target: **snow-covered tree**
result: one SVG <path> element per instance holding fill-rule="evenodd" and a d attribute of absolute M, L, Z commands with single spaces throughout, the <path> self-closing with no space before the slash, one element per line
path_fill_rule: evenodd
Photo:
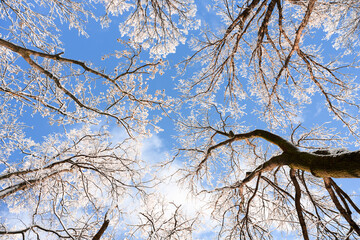
<path fill-rule="evenodd" d="M 1 0 L 0 5 L 0 70 L 1 76 L 0 141 L 0 236 L 4 238 L 43 239 L 114 239 L 118 238 L 171 239 L 211 238 L 228 239 L 269 239 L 284 235 L 306 239 L 360 239 L 358 220 L 360 212 L 355 200 L 332 178 L 360 178 L 359 152 L 355 150 L 359 142 L 359 107 L 357 74 L 359 43 L 360 3 L 355 0 L 324 1 L 312 0 L 220 0 L 202 1 L 185 0 L 91 1 L 53 0 L 23 1 Z M 104 67 L 70 56 L 62 42 L 62 34 L 67 28 L 76 30 L 79 35 L 92 38 L 86 31 L 90 22 L 105 28 L 118 21 L 120 33 L 114 33 L 114 39 L 118 42 L 112 53 L 104 56 Z M 177 131 L 175 137 L 177 144 L 172 155 L 149 162 L 141 153 L 141 144 L 162 129 L 169 130 L 170 126 L 160 121 L 164 117 L 172 120 Z M 173 55 L 177 60 L 177 95 L 167 96 L 165 92 L 151 85 L 151 79 L 173 73 Z M 327 111 L 326 118 L 305 120 L 315 100 Z M 28 129 L 37 128 L 34 117 L 53 129 L 40 140 Z M 167 184 L 186 193 L 184 199 L 169 200 L 165 190 Z M 187 48 L 186 57 L 177 50 L 180 44 Z M 189 212 L 189 198 L 195 199 Z"/>
<path fill-rule="evenodd" d="M 212 217 L 217 223 L 216 233 L 219 239 L 276 239 L 287 233 L 293 238 L 310 239 L 357 239 L 360 235 L 358 220 L 360 211 L 355 202 L 332 178 L 359 178 L 359 151 L 352 152 L 358 145 L 359 108 L 360 104 L 358 97 L 359 86 L 356 70 L 358 66 L 359 16 L 359 1 L 323 1 L 309 0 L 303 1 L 259 0 L 235 1 L 212 1 L 208 11 L 215 11 L 222 20 L 221 26 L 202 28 L 201 36 L 193 39 L 191 43 L 194 53 L 180 64 L 180 70 L 189 70 L 193 66 L 198 66 L 191 77 L 179 81 L 178 89 L 182 93 L 183 109 L 190 108 L 186 115 L 183 111 L 177 123 L 180 147 L 176 155 L 188 160 L 184 178 L 198 195 L 210 195 L 209 206 L 212 210 Z M 315 117 L 305 115 L 314 103 L 329 111 L 320 123 Z M 325 124 L 332 118 L 331 124 Z"/>

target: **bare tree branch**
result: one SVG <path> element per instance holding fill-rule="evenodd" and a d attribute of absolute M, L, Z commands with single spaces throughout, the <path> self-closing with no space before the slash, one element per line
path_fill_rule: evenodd
<path fill-rule="evenodd" d="M 93 240 L 100 240 L 102 235 L 103 235 L 107 228 L 110 222 L 111 221 L 105 218 L 103 223 L 99 230 L 98 231 L 94 236 L 92 239 Z"/>
<path fill-rule="evenodd" d="M 328 191 L 330 195 L 333 202 L 340 213 L 345 219 L 348 222 L 352 229 L 354 229 L 359 236 L 360 236 L 360 229 L 359 227 L 352 218 L 350 213 L 346 212 L 346 211 L 341 205 L 334 192 L 332 188 L 331 179 L 331 178 L 326 177 L 328 178 L 323 178 L 326 190 Z"/>
<path fill-rule="evenodd" d="M 298 217 L 299 221 L 302 231 L 303 237 L 305 240 L 309 240 L 308 232 L 305 219 L 304 218 L 303 211 L 302 209 L 300 199 L 301 201 L 301 189 L 299 184 L 296 178 L 296 170 L 292 169 L 290 169 L 290 176 L 295 188 L 295 204 Z"/>

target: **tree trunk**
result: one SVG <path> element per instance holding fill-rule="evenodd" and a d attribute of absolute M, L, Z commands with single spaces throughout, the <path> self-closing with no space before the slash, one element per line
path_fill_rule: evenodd
<path fill-rule="evenodd" d="M 230 138 L 217 144 L 209 148 L 205 155 L 205 156 L 198 166 L 198 171 L 207 160 L 213 150 L 224 145 L 237 141 L 256 137 L 261 138 L 278 146 L 283 152 L 282 154 L 273 157 L 258 167 L 253 171 L 248 173 L 246 178 L 242 182 L 248 182 L 260 173 L 269 171 L 277 167 L 286 165 L 294 169 L 300 169 L 312 173 L 314 176 L 324 178 L 324 177 L 341 178 L 356 178 L 360 177 L 360 151 L 348 152 L 332 153 L 329 151 L 317 151 L 312 153 L 299 151 L 300 149 L 285 139 L 277 135 L 267 131 L 258 129 L 247 133 L 235 134 L 231 132 L 229 133 L 217 131 L 217 134 L 221 134 Z"/>
<path fill-rule="evenodd" d="M 339 154 L 327 155 L 323 155 L 312 153 L 303 152 L 286 154 L 287 153 L 282 153 L 289 156 L 288 163 L 283 164 L 295 169 L 300 169 L 305 171 L 310 172 L 315 176 L 320 177 L 347 178 L 356 178 L 360 177 L 360 151 L 356 151 L 354 152 L 348 152 Z"/>

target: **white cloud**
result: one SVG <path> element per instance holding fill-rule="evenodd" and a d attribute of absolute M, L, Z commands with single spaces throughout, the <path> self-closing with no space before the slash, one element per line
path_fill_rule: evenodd
<path fill-rule="evenodd" d="M 166 165 L 161 165 L 161 163 L 165 163 L 169 158 L 169 149 L 164 148 L 163 139 L 154 134 L 151 138 L 145 139 L 136 142 L 137 146 L 137 150 L 140 157 L 148 166 L 148 173 L 156 177 L 155 183 L 157 183 L 152 189 L 148 189 L 149 194 L 146 199 L 139 197 L 136 199 L 130 197 L 124 200 L 121 206 L 126 209 L 125 211 L 129 213 L 129 217 L 125 217 L 124 222 L 127 224 L 134 224 L 136 225 L 139 220 L 140 214 L 138 213 L 149 211 L 149 208 L 155 208 L 159 207 L 158 204 L 163 204 L 163 210 L 168 211 L 164 213 L 164 216 L 170 217 L 174 212 L 174 204 L 177 206 L 181 206 L 180 209 L 186 218 L 191 219 L 201 215 L 200 221 L 208 225 L 212 223 L 210 217 L 211 213 L 209 208 L 206 205 L 210 200 L 208 195 L 203 194 L 199 196 L 194 195 L 191 190 L 179 181 L 182 176 L 180 171 L 182 164 L 176 161 Z M 118 139 L 118 141 L 125 137 L 125 134 L 117 131 L 113 131 L 114 139 Z M 208 229 L 213 229 L 214 225 L 212 228 L 206 228 L 199 230 L 196 235 L 201 234 L 206 234 Z M 139 216 L 135 218 L 134 216 Z"/>

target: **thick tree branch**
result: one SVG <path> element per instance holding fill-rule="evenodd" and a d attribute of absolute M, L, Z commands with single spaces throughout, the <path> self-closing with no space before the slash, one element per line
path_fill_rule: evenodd
<path fill-rule="evenodd" d="M 64 239 L 69 238 L 71 237 L 61 235 L 58 230 L 55 230 L 47 229 L 41 226 L 37 225 L 33 225 L 33 226 L 25 228 L 25 229 L 9 231 L 5 230 L 6 231 L 0 231 L 0 235 L 11 235 L 22 234 L 24 236 L 25 233 L 34 229 L 37 228 L 43 231 L 55 234 L 60 239 Z"/>
<path fill-rule="evenodd" d="M 288 38 L 288 40 L 292 46 L 291 50 L 286 58 L 284 63 L 282 67 L 279 71 L 275 81 L 277 83 L 282 75 L 283 71 L 287 68 L 290 62 L 290 60 L 292 56 L 296 51 L 300 50 L 299 44 L 301 40 L 303 30 L 304 30 L 308 23 L 310 19 L 311 14 L 313 11 L 317 0 L 309 0 L 309 4 L 308 4 L 306 12 L 303 19 L 296 32 L 295 39 L 293 43 Z M 276 86 L 279 86 L 275 83 L 271 93 L 271 96 L 275 91 Z M 280 2 L 278 2 L 279 9 L 280 11 L 281 5 L 280 7 Z M 280 27 L 280 31 L 283 31 L 282 27 L 281 29 Z"/>
<path fill-rule="evenodd" d="M 78 65 L 86 71 L 93 74 L 103 78 L 113 83 L 117 80 L 126 75 L 131 74 L 137 73 L 140 70 L 147 67 L 151 66 L 155 66 L 159 64 L 160 63 L 151 63 L 145 64 L 136 68 L 135 69 L 130 71 L 129 69 L 125 72 L 120 74 L 114 79 L 113 79 L 106 74 L 102 72 L 96 70 L 86 65 L 84 62 L 72 59 L 62 57 L 60 56 L 64 53 L 63 52 L 56 54 L 50 54 L 32 50 L 17 45 L 5 40 L 0 38 L 0 46 L 3 46 L 23 56 L 25 53 L 30 56 L 35 56 L 62 62 L 67 63 Z"/>
<path fill-rule="evenodd" d="M 301 191 L 300 186 L 296 178 L 296 170 L 292 169 L 290 169 L 290 177 L 294 185 L 295 189 L 295 205 L 299 221 L 301 227 L 304 240 L 309 240 L 309 238 L 306 223 L 304 218 L 300 200 L 301 200 Z"/>
<path fill-rule="evenodd" d="M 332 186 L 335 190 L 338 195 L 341 196 L 348 201 L 355 211 L 359 214 L 360 214 L 360 209 L 358 207 L 352 200 L 347 193 L 346 193 L 337 185 L 335 181 L 330 178 L 330 181 Z"/>
<path fill-rule="evenodd" d="M 231 25 L 229 25 L 223 38 L 224 39 L 234 30 L 236 26 L 239 26 L 240 29 L 243 29 L 245 21 L 250 15 L 253 11 L 253 9 L 257 6 L 260 1 L 261 0 L 254 0 L 243 10 L 245 11 L 240 12 L 236 19 L 235 18 Z"/>
<path fill-rule="evenodd" d="M 93 240 L 100 240 L 101 237 L 107 228 L 110 222 L 110 220 L 106 219 L 106 216 L 104 220 L 104 221 L 101 227 L 92 239 Z"/>
<path fill-rule="evenodd" d="M 280 147 L 283 152 L 281 155 L 272 158 L 258 167 L 243 180 L 250 181 L 259 172 L 269 171 L 278 166 L 286 165 L 292 168 L 307 171 L 318 177 L 352 178 L 360 178 L 360 151 L 348 152 L 344 152 L 337 154 L 326 155 L 313 153 L 303 152 L 299 150 L 296 146 L 279 136 L 264 130 L 259 130 L 259 129 L 247 133 L 239 134 L 231 134 L 217 131 L 217 133 L 231 137 L 231 138 L 221 142 L 208 148 L 203 159 L 197 167 L 196 172 L 199 172 L 202 166 L 208 159 L 212 151 L 220 147 L 234 142 L 238 140 L 242 140 L 257 137 L 262 138 Z"/>
<path fill-rule="evenodd" d="M 258 129 L 256 130 L 242 134 L 235 134 L 233 138 L 235 140 L 241 140 L 255 137 L 259 137 L 264 139 L 276 145 L 281 148 L 282 151 L 286 153 L 294 153 L 299 152 L 298 148 L 290 142 L 279 136 L 270 132 L 263 130 Z"/>
<path fill-rule="evenodd" d="M 339 211 L 340 213 L 345 219 L 348 222 L 352 229 L 354 229 L 359 236 L 360 234 L 360 230 L 359 226 L 355 223 L 351 216 L 342 206 L 336 196 L 331 186 L 331 179 L 327 177 L 325 178 L 324 179 L 325 187 L 334 203 L 336 207 Z"/>
<path fill-rule="evenodd" d="M 204 159 L 200 162 L 197 168 L 197 172 L 199 172 L 202 166 L 207 160 L 210 156 L 212 151 L 220 147 L 231 143 L 239 140 L 243 140 L 256 137 L 262 138 L 278 146 L 282 149 L 284 153 L 295 153 L 299 152 L 298 148 L 294 145 L 288 141 L 277 135 L 267 131 L 258 129 L 247 133 L 239 134 L 235 134 L 231 131 L 228 133 L 217 131 L 216 133 L 224 135 L 229 137 L 229 139 L 228 139 L 208 148 L 205 155 Z"/>
<path fill-rule="evenodd" d="M 0 199 L 2 199 L 8 196 L 13 194 L 18 191 L 27 189 L 37 184 L 42 181 L 65 172 L 71 172 L 72 170 L 72 168 L 68 169 L 66 169 L 55 171 L 44 176 L 37 178 L 32 179 L 28 179 L 16 184 L 8 186 L 7 188 L 3 189 L 0 190 Z"/>

